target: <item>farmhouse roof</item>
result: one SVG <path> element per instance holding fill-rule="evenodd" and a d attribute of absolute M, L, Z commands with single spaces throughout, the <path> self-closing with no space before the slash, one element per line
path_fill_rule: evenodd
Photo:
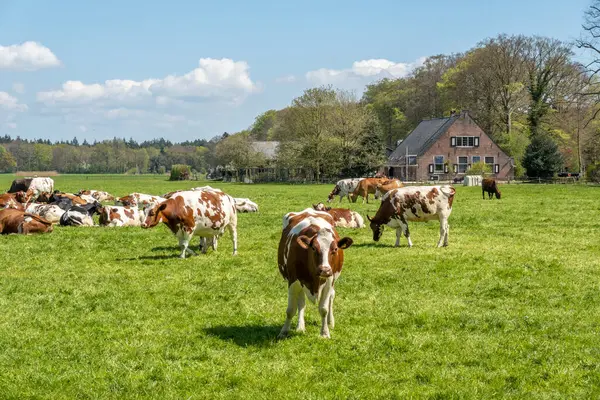
<path fill-rule="evenodd" d="M 253 141 L 252 146 L 254 150 L 263 154 L 265 158 L 270 159 L 274 159 L 279 145 L 279 141 Z"/>
<path fill-rule="evenodd" d="M 397 162 L 403 160 L 406 155 L 408 150 L 408 155 L 414 155 L 419 156 L 426 152 L 447 130 L 460 116 L 456 114 L 448 117 L 431 119 L 421 121 L 417 127 L 406 137 L 392 153 L 389 157 L 389 162 Z"/>

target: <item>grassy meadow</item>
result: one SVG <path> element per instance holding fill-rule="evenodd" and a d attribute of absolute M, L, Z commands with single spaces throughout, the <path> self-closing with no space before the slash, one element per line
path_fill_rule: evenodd
<path fill-rule="evenodd" d="M 254 185 L 210 183 L 236 197 L 248 197 L 260 204 L 260 213 L 238 216 L 239 255 L 233 258 L 229 233 L 221 238 L 218 251 L 181 260 L 176 240 L 165 225 L 148 231 L 140 228 L 56 228 L 51 234 L 36 236 L 0 236 L 0 399 L 151 398 L 163 399 L 298 398 L 314 399 L 375 398 L 487 399 L 492 398 L 560 399 L 600 397 L 600 188 L 570 185 L 501 185 L 503 200 L 483 201 L 479 188 L 456 187 L 448 247 L 437 249 L 439 223 L 410 223 L 413 247 L 394 248 L 395 233 L 387 228 L 380 243 L 373 242 L 370 229 L 338 229 L 340 235 L 354 238 L 337 286 L 335 305 L 336 325 L 330 341 L 319 338 L 320 319 L 316 306 L 307 303 L 305 335 L 292 332 L 288 340 L 275 340 L 284 321 L 288 290 L 275 265 L 283 215 L 325 200 L 333 185 Z M 57 190 L 102 189 L 119 196 L 136 191 L 155 194 L 206 184 L 202 182 L 167 182 L 163 176 L 56 176 Z M 380 203 L 349 205 L 352 209 L 373 215 Z M 8 189 L 13 176 L 0 174 L 0 188 Z"/>

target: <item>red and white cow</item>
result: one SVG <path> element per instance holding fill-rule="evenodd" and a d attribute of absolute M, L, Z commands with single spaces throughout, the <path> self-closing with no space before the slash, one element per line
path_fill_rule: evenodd
<path fill-rule="evenodd" d="M 350 199 L 354 204 L 359 196 L 363 197 L 363 205 L 366 199 L 367 204 L 369 202 L 368 198 L 369 194 L 376 194 L 376 189 L 378 184 L 383 183 L 389 179 L 387 178 L 378 178 L 367 178 L 361 179 L 356 188 L 350 195 Z"/>
<path fill-rule="evenodd" d="M 44 233 L 48 233 L 53 231 L 53 227 L 50 222 L 38 216 L 20 210 L 12 209 L 0 210 L 0 234 L 21 234 Z"/>
<path fill-rule="evenodd" d="M 196 254 L 188 246 L 194 234 L 203 238 L 211 239 L 222 235 L 227 228 L 232 236 L 233 248 L 233 255 L 237 255 L 237 213 L 234 201 L 232 197 L 222 192 L 212 191 L 181 191 L 174 194 L 168 199 L 150 209 L 142 227 L 151 228 L 163 222 L 168 226 L 178 239 L 182 252 L 180 257 L 185 258 L 186 253 Z M 206 240 L 201 240 L 201 252 L 206 253 Z M 216 248 L 216 240 L 213 240 L 213 248 Z"/>
<path fill-rule="evenodd" d="M 389 180 L 384 182 L 377 185 L 376 188 L 375 194 L 375 198 L 377 198 L 381 197 L 391 190 L 398 188 L 404 187 L 403 183 L 400 180 L 396 179 L 391 179 Z"/>
<path fill-rule="evenodd" d="M 130 195 L 118 198 L 115 202 L 115 205 L 130 206 L 136 207 L 141 206 L 144 208 L 151 206 L 154 206 L 166 200 L 166 199 L 162 197 L 139 193 L 131 193 Z"/>
<path fill-rule="evenodd" d="M 6 193 L 0 195 L 0 209 L 8 208 L 13 209 L 24 210 L 23 203 L 27 202 L 28 198 L 28 195 L 22 191 L 14 193 Z"/>
<path fill-rule="evenodd" d="M 328 196 L 327 202 L 330 203 L 337 194 L 339 197 L 339 202 L 341 203 L 343 198 L 346 197 L 348 198 L 348 201 L 350 201 L 350 194 L 354 192 L 362 178 L 351 178 L 349 179 L 345 179 L 338 181 L 333 189 Z"/>
<path fill-rule="evenodd" d="M 422 222 L 436 219 L 440 221 L 440 236 L 437 247 L 448 246 L 448 235 L 449 231 L 448 218 L 451 214 L 455 191 L 452 186 L 447 185 L 443 186 L 416 186 L 394 189 L 385 194 L 376 215 L 372 218 L 367 215 L 373 234 L 373 240 L 378 242 L 386 225 L 397 230 L 395 247 L 399 246 L 401 233 L 405 234 L 409 247 L 412 247 L 408 226 L 408 221 Z"/>
<path fill-rule="evenodd" d="M 113 201 L 115 200 L 114 196 L 109 193 L 104 191 L 92 190 L 80 190 L 78 194 L 80 196 L 83 198 L 85 196 L 89 196 L 93 199 L 99 202 L 109 201 Z M 86 197 L 85 198 L 88 203 L 90 203 L 94 202 L 88 200 L 90 198 Z"/>
<path fill-rule="evenodd" d="M 311 209 L 306 209 L 300 212 L 285 214 L 283 221 L 283 229 L 278 250 L 278 263 L 279 271 L 288 283 L 288 304 L 285 323 L 278 337 L 284 338 L 289 332 L 292 319 L 298 309 L 298 322 L 296 330 L 301 332 L 305 331 L 304 311 L 305 307 L 305 296 L 313 303 L 318 303 L 319 310 L 321 317 L 321 337 L 330 338 L 329 326 L 334 327 L 333 305 L 335 294 L 334 285 L 342 270 L 344 258 L 343 250 L 352 245 L 352 239 L 345 237 L 340 239 L 334 228 L 334 221 L 329 214 Z"/>
<path fill-rule="evenodd" d="M 258 205 L 254 202 L 247 198 L 234 198 L 235 203 L 237 211 L 240 212 L 246 213 L 251 212 L 258 212 Z"/>
<path fill-rule="evenodd" d="M 135 227 L 141 226 L 144 221 L 144 214 L 137 207 L 121 206 L 106 206 L 99 209 L 99 224 L 102 226 L 114 227 L 137 226 Z"/>
<path fill-rule="evenodd" d="M 350 209 L 326 207 L 323 203 L 319 203 L 312 206 L 316 211 L 323 211 L 328 213 L 333 219 L 336 227 L 353 228 L 364 228 L 365 226 L 363 217 L 357 212 L 350 210 Z"/>
<path fill-rule="evenodd" d="M 27 207 L 25 211 L 32 214 L 37 215 L 50 222 L 54 224 L 60 223 L 60 219 L 65 212 L 65 210 L 61 209 L 59 206 L 55 205 L 39 203 L 30 203 Z"/>

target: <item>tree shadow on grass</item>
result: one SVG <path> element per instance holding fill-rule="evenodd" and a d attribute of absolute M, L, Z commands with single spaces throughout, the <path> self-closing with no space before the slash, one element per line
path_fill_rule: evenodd
<path fill-rule="evenodd" d="M 270 346 L 276 342 L 278 334 L 282 326 L 278 325 L 252 325 L 230 326 L 221 325 L 208 328 L 204 331 L 209 335 L 217 337 L 225 341 L 230 341 L 241 347 L 255 346 L 260 347 Z"/>
<path fill-rule="evenodd" d="M 115 260 L 117 261 L 129 261 L 150 260 L 161 260 L 178 259 L 180 254 L 179 252 L 171 255 L 159 255 L 145 256 L 141 256 L 126 258 L 121 258 Z"/>

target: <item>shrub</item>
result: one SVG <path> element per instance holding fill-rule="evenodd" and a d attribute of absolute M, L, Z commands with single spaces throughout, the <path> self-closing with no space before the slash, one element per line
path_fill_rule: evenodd
<path fill-rule="evenodd" d="M 140 173 L 139 169 L 136 167 L 132 167 L 134 168 L 131 168 L 124 173 L 127 175 L 136 175 Z"/>
<path fill-rule="evenodd" d="M 188 180 L 190 179 L 191 171 L 190 173 L 190 168 L 188 165 L 180 164 L 175 164 L 177 165 L 172 165 L 171 170 L 171 172 L 169 180 L 173 181 Z"/>
<path fill-rule="evenodd" d="M 164 175 L 166 172 L 166 167 L 161 165 L 162 166 L 159 166 L 157 171 L 158 173 L 159 174 Z"/>
<path fill-rule="evenodd" d="M 482 161 L 479 162 L 471 164 L 473 165 L 466 171 L 466 175 L 479 175 L 484 176 L 487 174 L 491 174 L 492 170 L 490 165 L 486 164 Z"/>
<path fill-rule="evenodd" d="M 547 134 L 539 133 L 534 135 L 531 142 L 526 149 L 523 161 L 523 165 L 527 171 L 527 175 L 531 177 L 550 178 L 562 168 L 563 164 L 563 158 L 556 143 Z"/>
<path fill-rule="evenodd" d="M 591 164 L 587 166 L 586 172 L 586 176 L 587 180 L 591 182 L 600 183 L 600 162 L 592 164 Z"/>

